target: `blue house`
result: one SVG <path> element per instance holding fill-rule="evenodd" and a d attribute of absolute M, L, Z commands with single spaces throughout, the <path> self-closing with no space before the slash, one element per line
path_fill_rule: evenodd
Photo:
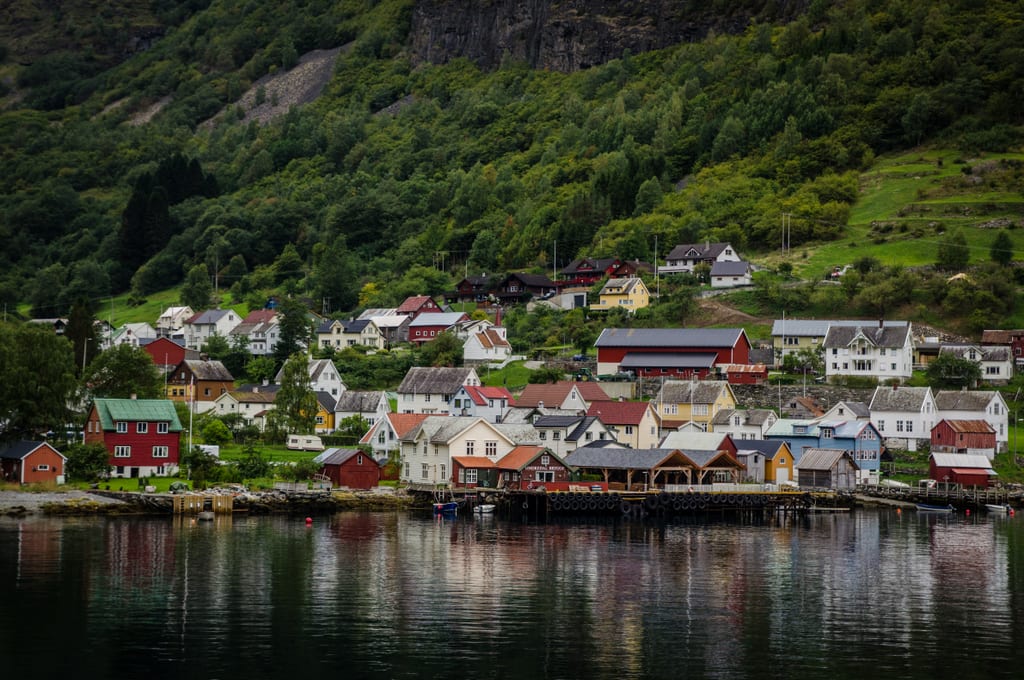
<path fill-rule="evenodd" d="M 859 480 L 877 474 L 880 469 L 880 459 L 882 447 L 882 437 L 871 422 L 860 420 L 840 420 L 826 419 L 806 420 L 780 419 L 767 431 L 766 438 L 787 441 L 796 463 L 800 461 L 803 451 L 808 448 L 838 449 L 848 451 L 859 467 Z"/>

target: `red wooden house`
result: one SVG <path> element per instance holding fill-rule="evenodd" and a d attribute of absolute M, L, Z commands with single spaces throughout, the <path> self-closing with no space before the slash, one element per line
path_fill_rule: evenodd
<path fill-rule="evenodd" d="M 988 487 L 991 479 L 997 475 L 991 466 L 991 462 L 983 455 L 952 453 L 940 453 L 932 452 L 929 459 L 929 477 L 938 482 L 968 486 L 977 486 Z"/>
<path fill-rule="evenodd" d="M 1024 360 L 1024 329 L 1019 329 L 1005 330 L 1002 329 L 998 330 L 984 330 L 981 339 L 982 346 L 997 345 L 1009 345 L 1014 359 L 1015 367 L 1020 366 Z"/>
<path fill-rule="evenodd" d="M 422 296 L 412 296 L 403 301 L 395 311 L 396 315 L 403 316 L 416 317 L 423 313 L 434 313 L 442 311 L 439 305 L 429 296 L 424 295 Z"/>
<path fill-rule="evenodd" d="M 560 271 L 562 279 L 558 282 L 559 286 L 567 287 L 576 286 L 591 286 L 604 278 L 629 278 L 639 276 L 640 272 L 652 272 L 652 266 L 648 263 L 636 260 L 630 261 L 624 261 L 617 258 L 579 258 L 572 262 Z"/>
<path fill-rule="evenodd" d="M 451 482 L 453 487 L 460 488 L 472 488 L 483 487 L 496 488 L 497 480 L 495 472 L 495 461 L 482 456 L 452 456 L 452 475 Z"/>
<path fill-rule="evenodd" d="M 727 381 L 731 384 L 762 384 L 767 380 L 768 374 L 767 365 L 763 364 L 727 364 L 720 367 L 720 369 Z"/>
<path fill-rule="evenodd" d="M 179 444 L 182 427 L 172 402 L 168 400 L 96 399 L 90 409 L 86 423 L 84 440 L 86 444 L 98 443 L 104 445 L 110 454 L 109 464 L 114 468 L 112 475 L 116 477 L 147 477 L 153 475 L 168 475 L 176 472 L 180 459 Z"/>
<path fill-rule="evenodd" d="M 425 314 L 419 315 L 410 322 L 408 329 L 410 342 L 419 345 L 430 341 L 459 324 L 469 320 L 469 316 L 462 312 L 441 312 L 443 313 Z"/>
<path fill-rule="evenodd" d="M 495 463 L 499 476 L 498 485 L 508 489 L 523 490 L 535 489 L 541 486 L 552 488 L 568 483 L 573 469 L 547 447 L 522 445 L 515 448 Z"/>
<path fill-rule="evenodd" d="M 446 300 L 453 302 L 476 302 L 478 303 L 487 301 L 488 295 L 497 283 L 496 277 L 485 274 L 474 276 L 468 276 L 464 278 L 457 284 L 453 293 L 446 294 Z"/>
<path fill-rule="evenodd" d="M 984 420 L 967 420 L 943 419 L 931 429 L 931 452 L 977 454 L 985 455 L 990 461 L 994 458 L 997 446 L 996 433 L 990 424 Z"/>
<path fill-rule="evenodd" d="M 321 473 L 327 476 L 334 486 L 356 489 L 370 489 L 378 487 L 381 477 L 381 468 L 373 456 L 359 449 L 330 448 L 318 456 L 315 460 L 321 464 Z"/>
<path fill-rule="evenodd" d="M 62 480 L 65 473 L 66 458 L 47 442 L 25 441 L 16 441 L 8 444 L 0 450 L 0 477 L 3 481 L 24 484 L 53 483 Z"/>
<path fill-rule="evenodd" d="M 165 373 L 169 373 L 175 367 L 187 359 L 200 360 L 200 351 L 189 349 L 171 339 L 164 337 L 160 337 L 141 345 L 142 349 L 151 357 L 155 365 Z"/>
<path fill-rule="evenodd" d="M 215 401 L 222 395 L 234 390 L 234 378 L 221 361 L 207 359 L 193 360 L 187 359 L 176 366 L 169 375 L 167 381 L 167 396 L 174 401 L 181 401 L 190 403 L 195 412 L 200 413 L 213 409 Z"/>

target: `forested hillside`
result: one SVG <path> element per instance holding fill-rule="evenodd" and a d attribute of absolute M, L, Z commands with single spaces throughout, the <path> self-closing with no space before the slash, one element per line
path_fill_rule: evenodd
<path fill-rule="evenodd" d="M 439 293 L 466 272 L 543 268 L 546 272 L 580 254 L 651 259 L 679 242 L 726 239 L 753 256 L 777 246 L 781 215 L 789 215 L 793 248 L 842 237 L 859 194 L 858 176 L 880 156 L 929 144 L 952 148 L 967 158 L 1019 148 L 1024 135 L 1024 7 L 1010 0 L 810 2 L 794 19 L 759 2 L 748 23 L 727 22 L 700 38 L 648 52 L 627 50 L 608 62 L 569 72 L 537 69 L 509 54 L 490 69 L 463 57 L 436 64 L 416 58 L 413 17 L 431 3 L 397 0 L 370 2 L 212 0 L 152 3 L 161 36 L 116 59 L 96 59 L 95 39 L 84 26 L 67 50 L 38 56 L 26 51 L 24 36 L 0 48 L 4 111 L 0 112 L 0 300 L 9 310 L 28 303 L 34 316 L 65 315 L 76 298 L 97 301 L 130 289 L 136 300 L 195 276 L 214 277 L 228 298 L 261 304 L 269 290 L 292 292 L 333 313 L 394 303 L 409 293 Z M 264 125 L 246 120 L 242 97 L 259 78 L 292 69 L 309 50 L 342 48 L 333 75 L 320 97 Z M 275 96 L 258 87 L 248 101 Z"/>

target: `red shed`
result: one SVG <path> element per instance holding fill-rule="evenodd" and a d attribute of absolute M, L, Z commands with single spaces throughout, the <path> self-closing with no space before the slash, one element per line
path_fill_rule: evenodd
<path fill-rule="evenodd" d="M 4 481 L 24 484 L 45 483 L 54 483 L 65 474 L 65 466 L 66 458 L 47 442 L 23 441 L 15 441 L 0 449 L 0 476 Z"/>
<path fill-rule="evenodd" d="M 327 476 L 334 486 L 356 489 L 370 489 L 378 486 L 381 478 L 381 468 L 377 462 L 372 456 L 359 449 L 329 448 L 314 459 L 321 464 L 321 473 Z"/>
<path fill-rule="evenodd" d="M 966 486 L 989 486 L 991 479 L 998 474 L 993 470 L 989 460 L 983 455 L 952 453 L 932 453 L 929 460 L 929 477 L 939 482 L 956 484 Z"/>
<path fill-rule="evenodd" d="M 931 451 L 943 453 L 978 454 L 986 456 L 989 461 L 994 458 L 997 444 L 996 439 L 996 433 L 989 423 L 983 420 L 949 420 L 943 419 L 931 429 Z"/>
<path fill-rule="evenodd" d="M 730 384 L 762 384 L 767 380 L 768 372 L 766 365 L 762 363 L 757 364 L 728 364 L 721 367 L 721 370 Z"/>

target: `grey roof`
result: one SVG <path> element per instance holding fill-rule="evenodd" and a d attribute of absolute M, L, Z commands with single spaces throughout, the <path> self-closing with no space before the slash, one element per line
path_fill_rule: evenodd
<path fill-rule="evenodd" d="M 712 425 L 726 425 L 731 424 L 733 416 L 738 414 L 743 418 L 742 425 L 751 426 L 761 426 L 775 413 L 768 409 L 722 409 L 715 414 L 712 419 Z"/>
<path fill-rule="evenodd" d="M 860 326 L 843 326 L 831 325 L 821 345 L 826 348 L 844 348 L 849 346 L 858 336 L 862 336 L 877 347 L 894 348 L 899 348 L 905 345 L 911 332 L 911 327 L 909 323 L 905 323 L 900 326 L 891 326 L 885 325 L 881 327 L 876 323 L 872 325 L 868 324 Z"/>
<path fill-rule="evenodd" d="M 994 391 L 974 390 L 945 390 L 935 392 L 934 398 L 937 409 L 943 411 L 985 411 L 992 400 L 1000 394 Z"/>
<path fill-rule="evenodd" d="M 397 391 L 404 394 L 455 394 L 473 372 L 472 368 L 442 367 L 411 367 L 407 373 Z"/>
<path fill-rule="evenodd" d="M 202 380 L 227 381 L 233 381 L 233 377 L 221 361 L 215 360 L 185 360 L 184 363 L 195 377 Z"/>
<path fill-rule="evenodd" d="M 315 457 L 313 460 L 322 465 L 340 465 L 355 456 L 364 452 L 359 449 L 337 448 L 328 448 L 322 453 Z M 367 459 L 377 461 L 371 456 L 366 454 Z"/>
<path fill-rule="evenodd" d="M 641 279 L 637 277 L 632 277 L 628 278 L 613 278 L 608 280 L 602 288 L 601 293 L 611 293 L 615 289 L 621 289 L 620 293 L 627 294 L 640 283 L 642 283 Z"/>
<path fill-rule="evenodd" d="M 710 450 L 719 451 L 722 443 L 730 435 L 722 432 L 705 432 L 679 430 L 668 433 L 659 444 L 663 448 L 670 448 L 704 450 Z"/>
<path fill-rule="evenodd" d="M 237 390 L 232 391 L 235 392 L 266 393 L 274 394 L 281 389 L 281 385 L 276 383 L 269 383 L 265 384 L 257 383 L 245 383 L 247 384 L 240 385 Z"/>
<path fill-rule="evenodd" d="M 870 418 L 870 409 L 867 403 L 856 401 L 848 401 L 844 400 L 834 405 L 833 409 L 837 406 L 842 405 L 849 411 L 851 415 L 857 418 Z"/>
<path fill-rule="evenodd" d="M 347 390 L 339 397 L 335 406 L 335 412 L 373 413 L 376 410 L 384 393 L 380 391 L 355 391 Z"/>
<path fill-rule="evenodd" d="M 931 391 L 929 387 L 885 386 L 876 387 L 869 406 L 872 413 L 879 411 L 920 411 Z"/>
<path fill-rule="evenodd" d="M 637 449 L 591 446 L 587 445 L 576 449 L 565 457 L 565 462 L 572 467 L 581 468 L 644 469 L 650 470 L 654 468 L 677 449 Z"/>
<path fill-rule="evenodd" d="M 742 328 L 710 329 L 706 328 L 666 329 L 650 329 L 632 328 L 622 329 L 604 329 L 594 344 L 598 347 L 634 347 L 683 348 L 734 347 L 745 334 Z"/>
<path fill-rule="evenodd" d="M 42 446 L 46 445 L 46 442 L 21 440 L 8 443 L 0 449 L 0 458 L 22 460 Z M 58 453 L 64 459 L 63 454 Z"/>
<path fill-rule="evenodd" d="M 566 441 L 579 441 L 581 437 L 583 437 L 592 424 L 596 422 L 600 423 L 600 419 L 595 416 L 586 416 L 573 431 L 567 434 Z"/>
<path fill-rule="evenodd" d="M 671 260 L 690 259 L 694 257 L 705 258 L 716 258 L 730 245 L 727 243 L 706 243 L 688 244 L 684 244 L 676 245 L 665 258 Z"/>
<path fill-rule="evenodd" d="M 991 346 L 942 344 L 939 349 L 939 354 L 948 353 L 962 359 L 967 358 L 970 351 L 974 350 L 980 354 L 980 361 L 1011 361 L 1011 350 L 1009 346 Z"/>
<path fill-rule="evenodd" d="M 551 416 L 555 415 L 562 416 L 580 417 L 581 410 L 551 408 L 547 407 L 511 407 L 502 418 L 502 424 L 528 424 L 532 423 L 535 416 Z"/>
<path fill-rule="evenodd" d="M 713 265 L 710 272 L 710 276 L 741 276 L 747 274 L 750 269 L 750 264 L 745 261 L 716 261 Z"/>
<path fill-rule="evenodd" d="M 801 470 L 831 470 L 844 455 L 850 458 L 856 467 L 856 463 L 844 449 L 818 448 L 810 448 L 805 448 L 796 467 Z"/>
<path fill-rule="evenodd" d="M 427 417 L 418 425 L 408 430 L 401 440 L 406 441 L 416 441 L 421 435 L 431 442 L 442 443 L 449 440 L 481 419 L 477 417 L 437 415 Z"/>
<path fill-rule="evenodd" d="M 979 469 L 992 470 L 992 464 L 985 455 L 975 454 L 943 453 L 932 453 L 930 457 L 938 467 L 974 468 Z"/>
<path fill-rule="evenodd" d="M 718 450 L 692 449 L 677 449 L 696 465 L 701 468 L 705 468 L 716 458 L 724 454 L 731 456 L 728 451 Z"/>
<path fill-rule="evenodd" d="M 336 400 L 331 394 L 325 391 L 315 391 L 315 395 L 318 403 L 325 411 L 332 413 L 335 411 Z"/>
<path fill-rule="evenodd" d="M 702 368 L 709 369 L 714 365 L 717 355 L 713 353 L 697 353 L 635 352 L 627 352 L 619 364 L 621 369 L 646 368 L 693 368 L 698 369 Z"/>
<path fill-rule="evenodd" d="M 371 319 L 353 319 L 355 320 L 343 321 L 342 326 L 344 333 L 351 334 L 359 334 L 371 323 Z"/>
<path fill-rule="evenodd" d="M 517 445 L 539 445 L 543 443 L 540 440 L 538 431 L 532 425 L 528 424 L 490 423 L 494 428 L 508 438 Z"/>
<path fill-rule="evenodd" d="M 533 421 L 534 428 L 566 428 L 577 425 L 580 420 L 584 419 L 584 416 L 578 415 L 541 415 Z"/>
<path fill-rule="evenodd" d="M 308 367 L 311 381 L 315 382 L 319 380 L 325 370 L 329 369 L 333 369 L 335 375 L 340 378 L 339 372 L 330 359 L 319 359 L 317 360 L 310 360 L 310 363 Z"/>
<path fill-rule="evenodd" d="M 769 458 L 773 458 L 781 449 L 785 445 L 789 446 L 786 441 L 779 439 L 766 439 L 762 440 L 741 440 L 738 444 L 738 452 L 749 451 L 755 451 L 760 453 Z"/>
<path fill-rule="evenodd" d="M 454 326 L 467 315 L 462 312 L 434 312 L 436 313 L 421 314 L 412 320 L 409 325 L 410 328 L 418 327 L 447 326 Z"/>
<path fill-rule="evenodd" d="M 664 382 L 654 401 L 672 403 L 684 403 L 711 404 L 717 399 L 723 390 L 729 389 L 727 381 L 680 381 L 670 380 Z"/>
<path fill-rule="evenodd" d="M 817 319 L 804 319 L 795 318 L 791 319 L 774 319 L 771 336 L 799 336 L 824 337 L 831 326 L 873 326 L 877 327 L 879 321 L 863 320 L 839 320 Z M 883 325 L 894 327 L 905 325 L 906 321 L 883 321 Z"/>

